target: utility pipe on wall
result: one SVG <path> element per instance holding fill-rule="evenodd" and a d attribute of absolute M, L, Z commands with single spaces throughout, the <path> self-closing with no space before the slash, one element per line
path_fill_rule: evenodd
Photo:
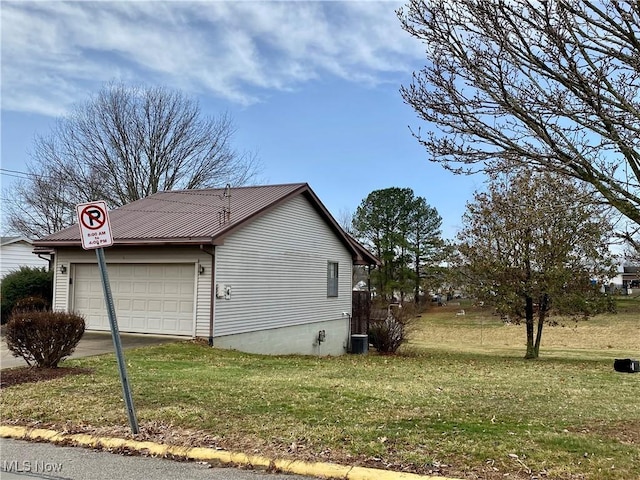
<path fill-rule="evenodd" d="M 352 349 L 351 341 L 352 325 L 352 316 L 350 313 L 346 312 L 342 312 L 342 317 L 347 316 L 349 321 L 348 320 L 347 341 L 347 353 L 350 353 Z"/>

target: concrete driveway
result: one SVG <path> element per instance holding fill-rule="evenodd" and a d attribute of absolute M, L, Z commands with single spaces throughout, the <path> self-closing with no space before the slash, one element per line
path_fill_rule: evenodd
<path fill-rule="evenodd" d="M 112 338 L 110 332 L 85 332 L 74 352 L 69 358 L 78 358 L 115 352 Z M 131 334 L 121 333 L 120 336 L 123 349 L 128 349 L 151 345 L 187 340 L 187 337 L 178 337 L 142 334 Z M 0 369 L 3 369 L 27 365 L 23 358 L 14 357 L 7 347 L 4 337 L 4 330 L 0 335 Z"/>

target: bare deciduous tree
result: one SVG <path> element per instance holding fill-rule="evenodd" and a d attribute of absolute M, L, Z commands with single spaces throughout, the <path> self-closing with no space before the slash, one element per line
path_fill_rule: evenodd
<path fill-rule="evenodd" d="M 37 238 L 47 234 L 55 232 L 73 224 L 75 212 L 75 202 L 80 203 L 88 199 L 83 192 L 78 192 L 68 186 L 65 178 L 60 176 L 60 172 L 53 171 L 40 175 L 32 175 L 29 180 L 20 180 L 11 186 L 10 193 L 4 195 L 3 204 L 4 213 L 8 219 L 8 223 L 11 231 L 22 234 L 30 238 Z"/>
<path fill-rule="evenodd" d="M 338 212 L 336 220 L 345 232 L 349 234 L 353 234 L 353 225 L 354 213 L 350 209 L 346 208 L 341 208 Z"/>
<path fill-rule="evenodd" d="M 426 62 L 424 69 L 415 73 L 412 84 L 401 89 L 402 97 L 423 119 L 439 129 L 424 135 L 418 130 L 414 134 L 431 155 L 431 159 L 456 172 L 490 171 L 504 167 L 506 162 L 491 163 L 495 159 L 506 159 L 512 164 L 561 173 L 588 183 L 610 204 L 637 225 L 640 220 L 640 2 L 612 0 L 481 1 L 476 0 L 411 0 L 398 13 L 403 29 L 426 45 Z"/>
<path fill-rule="evenodd" d="M 16 186 L 9 196 L 13 201 L 7 208 L 10 225 L 16 231 L 36 237 L 52 233 L 72 223 L 74 204 L 103 198 L 113 208 L 143 198 L 157 191 L 216 187 L 228 184 L 241 185 L 255 177 L 259 166 L 254 154 L 237 152 L 230 143 L 236 128 L 226 113 L 214 118 L 203 117 L 197 102 L 180 92 L 160 87 L 130 87 L 123 84 L 110 84 L 85 103 L 78 106 L 67 116 L 59 119 L 49 135 L 37 137 L 31 156 L 28 180 Z"/>

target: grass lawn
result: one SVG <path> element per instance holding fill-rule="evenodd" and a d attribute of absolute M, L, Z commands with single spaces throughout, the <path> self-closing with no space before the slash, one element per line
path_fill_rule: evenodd
<path fill-rule="evenodd" d="M 619 315 L 604 315 L 588 321 L 544 328 L 540 360 L 525 361 L 524 326 L 505 325 L 488 311 L 464 305 L 432 308 L 415 322 L 410 342 L 399 356 L 366 355 L 329 358 L 290 356 L 267 357 L 209 348 L 203 343 L 187 342 L 126 351 L 126 358 L 142 437 L 206 445 L 277 457 L 329 461 L 474 479 L 640 479 L 640 375 L 613 372 L 613 358 L 638 358 L 640 351 L 640 300 L 621 300 Z M 91 368 L 93 372 L 3 389 L 0 399 L 3 423 L 52 425 L 74 431 L 125 432 L 129 430 L 114 356 L 109 355 L 65 362 L 63 366 Z M 455 315 L 463 307 L 466 315 Z"/>

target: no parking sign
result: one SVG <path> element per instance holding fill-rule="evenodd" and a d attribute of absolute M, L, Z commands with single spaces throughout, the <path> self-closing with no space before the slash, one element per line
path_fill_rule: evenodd
<path fill-rule="evenodd" d="M 101 278 L 114 347 L 121 380 L 124 400 L 132 431 L 135 434 L 139 433 L 139 429 L 136 416 L 126 368 L 126 364 L 122 350 L 114 303 L 110 287 L 103 247 L 107 247 L 113 244 L 110 221 L 108 216 L 106 202 L 102 201 L 95 201 L 76 205 L 76 208 L 81 235 L 82 246 L 85 250 L 94 249 L 96 253 L 99 271 Z"/>
<path fill-rule="evenodd" d="M 81 235 L 82 247 L 87 250 L 111 246 L 113 242 L 110 223 L 107 211 L 106 201 L 95 201 L 88 203 L 80 204 L 76 205 L 76 208 Z"/>

